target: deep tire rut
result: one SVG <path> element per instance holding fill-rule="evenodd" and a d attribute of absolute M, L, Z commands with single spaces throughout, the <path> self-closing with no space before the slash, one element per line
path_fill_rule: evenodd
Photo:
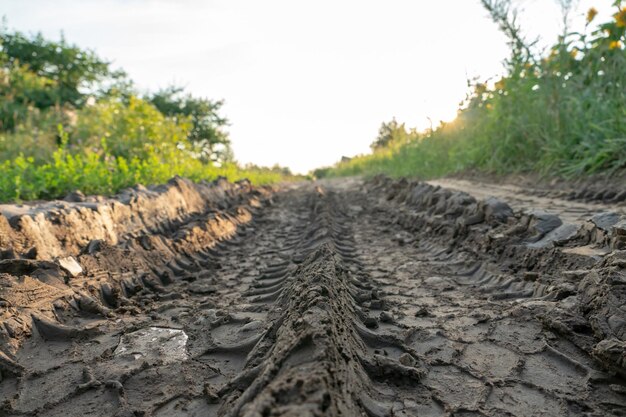
<path fill-rule="evenodd" d="M 378 179 L 367 182 L 333 182 L 321 185 L 304 184 L 277 191 L 214 184 L 199 194 L 222 197 L 204 207 L 161 222 L 142 220 L 149 227 L 137 228 L 112 242 L 88 238 L 89 244 L 54 243 L 74 258 L 26 257 L 27 244 L 12 250 L 18 254 L 1 261 L 3 323 L 0 350 L 0 416 L 424 416 L 626 416 L 626 358 L 623 329 L 625 296 L 619 233 L 582 225 L 575 234 L 550 233 L 562 226 L 546 215 L 517 213 L 501 201 L 479 201 L 465 194 L 418 183 Z M 171 185 L 186 190 L 192 185 Z M 81 269 L 72 272 L 72 261 Z"/>

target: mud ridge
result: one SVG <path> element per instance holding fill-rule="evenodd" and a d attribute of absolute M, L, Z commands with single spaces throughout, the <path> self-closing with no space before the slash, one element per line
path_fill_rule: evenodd
<path fill-rule="evenodd" d="M 139 186 L 129 189 L 111 198 L 93 197 L 83 198 L 79 201 L 56 201 L 38 205 L 0 205 L 0 259 L 24 258 L 45 259 L 78 254 L 91 240 L 101 240 L 114 246 L 135 235 L 176 229 L 193 215 L 216 209 L 224 209 L 230 205 L 246 203 L 258 207 L 258 199 L 267 194 L 269 189 L 254 189 L 245 181 L 233 184 L 221 179 L 211 183 L 205 182 L 195 183 L 177 176 L 166 184 L 149 188 Z"/>
<path fill-rule="evenodd" d="M 397 221 L 407 229 L 419 233 L 421 239 L 431 237 L 449 242 L 443 248 L 458 259 L 471 252 L 479 260 L 461 273 L 458 282 L 477 287 L 498 299 L 512 299 L 529 298 L 557 301 L 545 315 L 545 324 L 562 333 L 600 360 L 611 370 L 624 374 L 624 357 L 616 353 L 626 340 L 626 313 L 621 307 L 626 304 L 626 276 L 622 270 L 626 253 L 622 242 L 626 234 L 626 217 L 612 212 L 599 213 L 583 224 L 567 224 L 556 215 L 537 210 L 516 213 L 503 201 L 492 198 L 480 201 L 462 192 L 453 191 L 423 183 L 397 182 L 384 178 L 378 178 L 370 183 L 371 190 L 384 190 L 387 200 L 402 204 L 411 209 L 398 213 Z"/>
<path fill-rule="evenodd" d="M 379 354 L 369 354 L 366 346 L 388 345 L 390 341 L 370 332 L 367 327 L 377 327 L 376 321 L 368 317 L 362 308 L 374 301 L 382 307 L 384 300 L 379 299 L 379 292 L 365 273 L 356 256 L 349 229 L 344 224 L 345 220 L 332 195 L 320 190 L 311 198 L 312 214 L 309 225 L 302 233 L 303 239 L 295 245 L 290 262 L 270 267 L 262 278 L 278 276 L 280 281 L 278 290 L 272 286 L 253 294 L 253 302 L 275 302 L 268 319 L 272 324 L 248 355 L 244 373 L 217 393 L 220 397 L 227 396 L 220 415 L 235 416 L 242 415 L 359 415 L 365 412 L 371 415 L 379 415 L 381 405 L 371 399 L 378 397 L 370 385 L 370 380 L 392 380 L 399 384 L 417 382 L 424 373 L 417 359 L 401 341 L 395 341 L 395 346 L 403 352 L 405 364 Z"/>
<path fill-rule="evenodd" d="M 620 212 L 590 207 L 578 215 L 535 199 L 527 204 L 505 194 L 484 197 L 427 183 L 378 177 L 371 180 L 349 179 L 266 188 L 223 182 L 195 184 L 181 178 L 154 189 L 135 188 L 114 199 L 73 196 L 74 201 L 5 208 L 0 279 L 0 415 L 25 416 L 626 416 L 625 303 L 626 223 Z"/>

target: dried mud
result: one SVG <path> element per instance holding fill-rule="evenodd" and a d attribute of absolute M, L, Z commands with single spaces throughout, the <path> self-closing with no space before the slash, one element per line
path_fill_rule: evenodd
<path fill-rule="evenodd" d="M 21 207 L 0 206 L 0 416 L 626 416 L 626 219 L 618 207 L 567 201 L 526 190 L 491 190 L 477 183 L 439 185 L 381 178 L 365 181 L 353 179 L 268 188 L 222 182 L 196 184 L 177 178 L 160 187 L 131 189 L 112 199 L 73 196 L 66 201 Z"/>

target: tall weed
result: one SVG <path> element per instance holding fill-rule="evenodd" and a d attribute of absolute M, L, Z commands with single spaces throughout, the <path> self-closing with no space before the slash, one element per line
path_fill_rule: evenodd
<path fill-rule="evenodd" d="M 377 149 L 371 154 L 340 163 L 331 169 L 317 171 L 318 175 L 345 175 L 385 173 L 396 176 L 405 175 L 433 177 L 461 171 L 469 168 L 498 173 L 526 172 L 530 171 L 555 175 L 572 176 L 602 172 L 611 174 L 626 168 L 626 64 L 626 9 L 619 0 L 614 3 L 615 13 L 610 21 L 599 24 L 592 29 L 597 12 L 593 9 L 589 11 L 585 31 L 563 34 L 552 48 L 543 54 L 532 53 L 532 48 L 524 43 L 512 13 L 504 0 L 483 0 L 495 20 L 509 37 L 512 54 L 506 65 L 506 76 L 495 82 L 476 83 L 454 121 L 424 133 L 413 133 L 409 144 L 391 144 Z"/>

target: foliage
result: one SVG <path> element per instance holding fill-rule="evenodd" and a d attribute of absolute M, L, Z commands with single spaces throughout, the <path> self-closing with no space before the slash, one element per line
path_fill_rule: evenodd
<path fill-rule="evenodd" d="M 185 117 L 177 119 L 167 117 L 151 104 L 141 99 L 131 96 L 127 104 L 114 99 L 104 100 L 92 106 L 80 110 L 77 121 L 70 136 L 69 143 L 73 148 L 84 149 L 100 153 L 107 153 L 115 157 L 121 157 L 131 159 L 135 157 L 144 158 L 154 155 L 169 156 L 172 152 L 188 149 L 187 135 L 191 128 L 190 120 Z"/>
<path fill-rule="evenodd" d="M 392 143 L 406 142 L 409 136 L 404 123 L 400 124 L 393 117 L 392 121 L 387 123 L 383 122 L 379 130 L 378 136 L 370 146 L 372 150 L 374 150 L 388 146 Z"/>
<path fill-rule="evenodd" d="M 611 20 L 591 28 L 597 12 L 594 8 L 588 12 L 586 30 L 579 32 L 565 32 L 554 46 L 544 53 L 534 52 L 534 42 L 527 42 L 522 35 L 509 0 L 484 0 L 483 3 L 508 38 L 512 53 L 506 64 L 506 75 L 495 82 L 475 83 L 455 121 L 423 134 L 414 134 L 409 143 L 401 146 L 392 145 L 377 149 L 371 154 L 339 164 L 327 173 L 334 175 L 370 174 L 383 172 L 396 175 L 438 176 L 470 168 L 501 173 L 532 171 L 570 176 L 600 172 L 613 173 L 626 168 L 626 53 L 624 46 L 626 27 L 626 9 L 619 0 L 614 3 L 616 11 Z"/>
<path fill-rule="evenodd" d="M 0 201 L 18 201 L 27 199 L 58 198 L 72 191 L 109 194 L 138 183 L 151 184 L 162 183 L 176 175 L 185 176 L 195 180 L 210 180 L 222 176 L 234 181 L 246 177 L 255 183 L 275 182 L 293 178 L 289 173 L 277 168 L 270 169 L 254 167 L 243 169 L 233 163 L 226 126 L 228 121 L 220 115 L 223 102 L 194 97 L 177 88 L 171 88 L 139 98 L 134 91 L 133 84 L 122 71 L 113 71 L 109 63 L 93 53 L 69 44 L 63 39 L 58 42 L 46 40 L 40 35 L 30 36 L 0 28 L 0 173 Z"/>
<path fill-rule="evenodd" d="M 23 72 L 27 69 L 32 76 L 46 81 L 46 87 L 44 91 L 37 89 L 44 94 L 31 96 L 29 101 L 35 107 L 43 109 L 63 103 L 78 107 L 84 105 L 89 94 L 94 93 L 96 87 L 107 78 L 119 78 L 124 76 L 124 72 L 112 71 L 109 63 L 101 59 L 91 51 L 83 50 L 74 45 L 68 44 L 64 38 L 57 42 L 47 40 L 40 34 L 30 37 L 18 32 L 11 33 L 3 29 L 0 32 L 0 43 L 4 57 L 4 66 L 9 69 L 16 68 L 19 72 Z"/>
<path fill-rule="evenodd" d="M 44 112 L 35 109 L 28 112 L 26 119 L 21 123 L 14 127 L 12 132 L 0 131 L 0 160 L 13 159 L 21 154 L 34 158 L 34 160 L 40 162 L 50 158 L 60 143 L 60 139 L 57 126 L 64 122 L 69 123 L 69 119 L 73 118 L 74 113 L 66 109 L 58 108 L 54 108 Z"/>
<path fill-rule="evenodd" d="M 129 160 L 123 157 L 101 156 L 94 153 L 84 153 L 72 154 L 62 147 L 54 152 L 52 161 L 37 165 L 33 159 L 22 156 L 0 163 L 0 169 L 3 174 L 0 178 L 0 201 L 15 201 L 56 198 L 61 197 L 72 191 L 79 190 L 88 194 L 111 194 L 123 188 L 140 184 L 156 184 L 163 183 L 177 174 L 196 181 L 216 179 L 221 176 L 233 181 L 246 178 L 256 184 L 276 183 L 286 179 L 283 174 L 264 169 L 242 169 L 234 164 L 226 164 L 220 167 L 207 165 L 197 160 L 182 157 L 182 154 L 172 154 L 173 158 L 165 160 L 154 154 L 143 158 L 135 157 Z"/>
<path fill-rule="evenodd" d="M 178 87 L 171 87 L 146 96 L 143 100 L 138 99 L 132 83 L 121 70 L 112 70 L 109 63 L 92 52 L 70 44 L 63 38 L 58 42 L 46 40 L 41 34 L 30 36 L 0 28 L 0 133 L 22 131 L 27 127 L 40 131 L 47 129 L 48 136 L 56 134 L 56 124 L 61 123 L 69 133 L 71 145 L 92 146 L 100 141 L 101 137 L 106 137 L 117 154 L 127 157 L 143 152 L 147 146 L 155 146 L 158 136 L 174 126 L 184 129 L 186 133 L 174 144 L 184 147 L 189 154 L 205 162 L 223 162 L 233 159 L 228 134 L 225 129 L 228 123 L 220 113 L 223 102 L 191 96 Z M 164 141 L 170 143 L 171 135 L 180 136 L 178 131 L 165 133 Z M 24 148 L 25 155 L 41 159 L 40 152 L 32 153 Z M 48 158 L 55 151 L 46 146 Z M 13 158 L 15 154 L 11 152 L 3 158 Z M 56 118 L 56 123 L 49 124 L 44 122 Z M 11 139 L 4 135 L 4 142 Z"/>
<path fill-rule="evenodd" d="M 229 121 L 218 114 L 224 102 L 220 101 L 213 101 L 206 98 L 197 98 L 183 93 L 183 89 L 179 87 L 169 87 L 151 95 L 146 99 L 166 116 L 178 118 L 182 117 L 191 119 L 192 125 L 187 138 L 194 147 L 194 149 L 202 160 L 209 161 L 227 160 L 230 153 L 230 141 L 224 129 Z"/>

